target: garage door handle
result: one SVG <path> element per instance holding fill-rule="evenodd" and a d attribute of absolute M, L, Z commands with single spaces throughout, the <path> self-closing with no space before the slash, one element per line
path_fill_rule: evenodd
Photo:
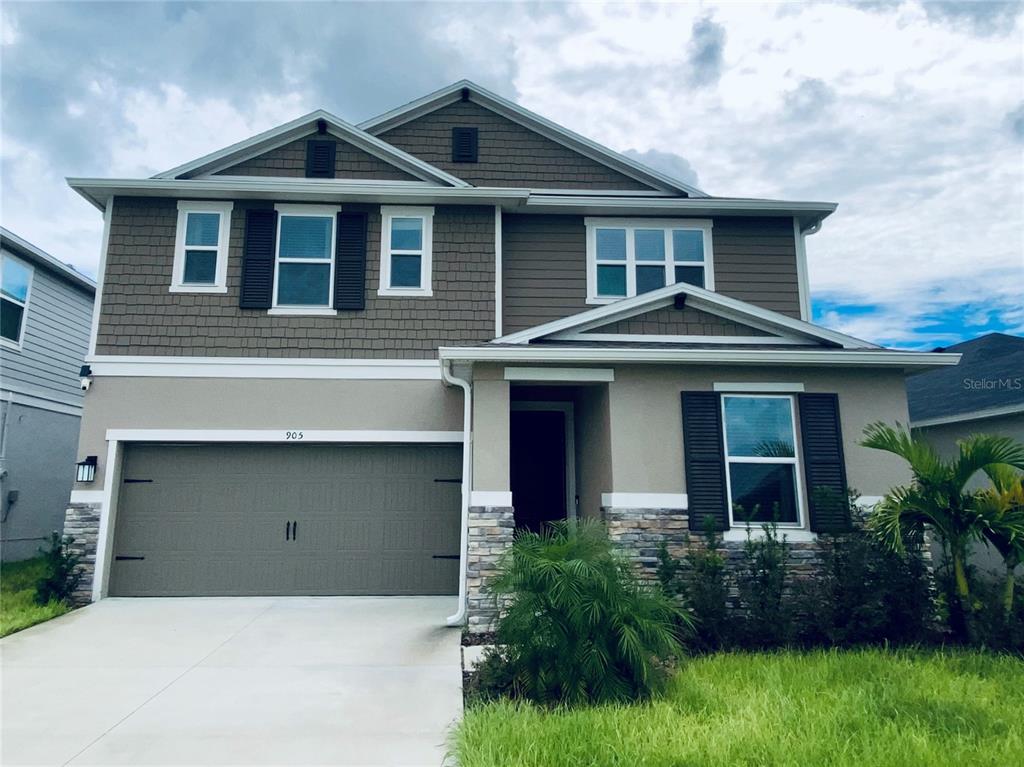
<path fill-rule="evenodd" d="M 432 559 L 438 559 L 455 560 L 460 559 L 460 554 L 450 554 L 448 555 L 433 555 Z"/>
<path fill-rule="evenodd" d="M 285 539 L 286 541 L 290 540 L 290 536 L 291 522 L 287 520 L 286 525 L 286 530 L 285 528 L 286 535 Z"/>
<path fill-rule="evenodd" d="M 297 540 L 297 521 L 293 521 L 292 524 L 292 539 L 293 541 Z"/>
<path fill-rule="evenodd" d="M 115 561 L 140 561 L 146 558 L 143 556 L 132 556 L 119 555 L 115 556 Z"/>

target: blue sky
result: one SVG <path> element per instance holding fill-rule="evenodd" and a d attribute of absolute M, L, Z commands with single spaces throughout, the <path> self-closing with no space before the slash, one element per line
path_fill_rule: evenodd
<path fill-rule="evenodd" d="M 904 348 L 933 348 L 993 330 L 1024 332 L 1024 3 L 874 0 L 861 2 L 631 4 L 265 3 L 3 3 L 0 7 L 0 215 L 3 225 L 87 273 L 95 274 L 102 225 L 98 213 L 65 186 L 64 176 L 149 176 L 321 107 L 357 122 L 466 76 L 584 135 L 657 166 L 716 195 L 835 201 L 840 208 L 807 243 L 816 320 L 862 338 Z"/>

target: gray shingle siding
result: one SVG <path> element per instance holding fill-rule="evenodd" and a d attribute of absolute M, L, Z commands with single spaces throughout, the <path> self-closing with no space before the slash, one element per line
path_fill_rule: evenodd
<path fill-rule="evenodd" d="M 503 332 L 510 333 L 594 308 L 586 303 L 586 247 L 583 216 L 532 215 L 504 215 L 503 223 Z M 715 218 L 713 241 L 716 292 L 799 319 L 800 308 L 795 245 L 791 218 Z"/>
<path fill-rule="evenodd" d="M 305 177 L 306 143 L 308 138 L 324 139 L 322 136 L 310 136 L 284 145 L 220 171 L 213 175 L 281 177 Z M 336 178 L 410 181 L 420 179 L 344 141 L 336 140 L 335 173 Z"/>
<path fill-rule="evenodd" d="M 604 334 L 679 335 L 730 336 L 768 336 L 764 331 L 686 306 L 681 311 L 669 306 L 596 328 L 589 332 Z"/>
<path fill-rule="evenodd" d="M 382 133 L 380 138 L 403 150 L 476 186 L 534 187 L 539 188 L 590 188 L 628 190 L 651 190 L 650 186 L 631 178 L 472 102 L 455 102 Z M 452 163 L 451 132 L 452 127 L 477 127 L 479 131 L 478 145 L 479 159 L 478 163 Z"/>
<path fill-rule="evenodd" d="M 438 346 L 481 343 L 494 337 L 494 208 L 466 206 L 436 206 L 434 219 L 433 298 L 377 297 L 380 257 L 380 215 L 378 206 L 363 206 L 369 213 L 365 311 L 341 312 L 335 317 L 301 317 L 269 315 L 264 310 L 242 310 L 238 306 L 246 207 L 259 203 L 236 201 L 232 219 L 227 294 L 169 293 L 177 213 L 175 199 L 117 198 L 114 208 L 97 347 L 97 354 L 324 358 L 434 358 Z M 358 206 L 346 204 L 346 211 Z"/>

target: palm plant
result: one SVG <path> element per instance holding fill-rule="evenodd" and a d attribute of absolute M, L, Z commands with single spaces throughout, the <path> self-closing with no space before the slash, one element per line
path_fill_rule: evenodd
<path fill-rule="evenodd" d="M 504 645 L 516 695 L 541 703 L 574 703 L 629 700 L 649 695 L 663 678 L 667 659 L 680 653 L 679 628 L 691 625 L 688 615 L 657 587 L 651 588 L 639 583 L 632 564 L 615 553 L 603 526 L 590 521 L 553 523 L 542 533 L 521 532 L 500 563 L 498 574 L 489 586 L 504 608 L 498 627 L 498 643 Z"/>
<path fill-rule="evenodd" d="M 1003 599 L 1004 622 L 1009 622 L 1012 616 L 1014 600 L 1015 569 L 1024 559 L 1024 476 L 1010 466 L 1003 464 L 987 467 L 986 472 L 993 485 L 979 492 L 976 499 L 979 512 L 984 519 L 983 536 L 1000 554 L 1005 565 L 1005 577 Z"/>
<path fill-rule="evenodd" d="M 977 500 L 978 493 L 967 490 L 968 482 L 979 472 L 1000 464 L 1024 468 L 1024 446 L 1007 437 L 975 435 L 959 442 L 958 456 L 949 460 L 942 459 L 929 444 L 898 425 L 894 428 L 883 423 L 875 423 L 868 426 L 861 444 L 867 447 L 886 451 L 902 458 L 909 464 L 913 478 L 911 485 L 894 488 L 883 498 L 872 514 L 871 525 L 894 550 L 903 551 L 909 538 L 919 544 L 925 529 L 930 529 L 942 538 L 949 549 L 955 580 L 955 593 L 950 606 L 951 629 L 961 638 L 968 638 L 967 610 L 970 604 L 970 590 L 966 572 L 967 551 L 971 541 L 981 539 L 986 528 L 985 509 Z"/>

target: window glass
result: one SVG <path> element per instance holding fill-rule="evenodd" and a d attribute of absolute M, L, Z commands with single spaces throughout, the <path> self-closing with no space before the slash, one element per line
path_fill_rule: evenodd
<path fill-rule="evenodd" d="M 280 217 L 280 245 L 279 254 L 280 258 L 309 259 L 329 259 L 331 254 L 331 235 L 333 227 L 333 219 L 322 216 L 295 216 L 288 215 Z"/>
<path fill-rule="evenodd" d="M 186 250 L 182 282 L 186 284 L 214 284 L 216 280 L 217 251 L 213 250 Z"/>
<path fill-rule="evenodd" d="M 665 261 L 665 236 L 663 230 L 639 229 L 634 232 L 635 259 L 645 261 Z"/>
<path fill-rule="evenodd" d="M 304 262 L 286 262 L 278 264 L 278 304 L 288 306 L 328 306 L 330 291 L 330 265 Z"/>
<path fill-rule="evenodd" d="M 626 260 L 626 229 L 596 229 L 596 255 L 598 260 Z"/>
<path fill-rule="evenodd" d="M 600 296 L 626 296 L 626 270 L 624 266 L 613 266 L 599 265 L 597 268 L 597 291 Z"/>
<path fill-rule="evenodd" d="M 682 266 L 676 266 L 674 270 L 676 283 L 685 283 L 701 287 L 705 287 L 704 272 L 704 267 Z"/>
<path fill-rule="evenodd" d="M 23 302 L 27 300 L 28 288 L 32 273 L 30 268 L 10 258 L 4 257 L 2 261 L 2 293 L 18 301 Z"/>
<path fill-rule="evenodd" d="M 220 213 L 204 213 L 188 212 L 187 217 L 185 242 L 186 246 L 205 246 L 216 247 L 218 243 L 220 220 Z"/>
<path fill-rule="evenodd" d="M 732 462 L 729 467 L 734 519 L 738 522 L 752 522 L 757 523 L 774 521 L 785 524 L 795 524 L 799 522 L 799 516 L 795 480 L 796 465 L 792 464 L 758 463 L 748 463 Z"/>
<path fill-rule="evenodd" d="M 680 262 L 693 261 L 700 262 L 704 261 L 703 232 L 695 230 L 672 230 L 673 256 L 675 261 Z"/>
<path fill-rule="evenodd" d="M 10 300 L 5 299 L 0 301 L 0 336 L 16 343 L 20 342 L 21 330 L 21 326 L 24 314 L 24 308 Z"/>
<path fill-rule="evenodd" d="M 725 400 L 725 410 L 728 453 L 730 457 L 744 456 L 749 457 L 795 457 L 794 436 L 790 399 L 786 397 L 739 397 L 727 396 Z"/>
<path fill-rule="evenodd" d="M 422 231 L 423 221 L 419 218 L 391 218 L 391 250 L 422 250 Z"/>
<path fill-rule="evenodd" d="M 637 266 L 636 271 L 636 293 L 640 294 L 661 288 L 665 286 L 665 270 L 663 266 Z"/>
<path fill-rule="evenodd" d="M 421 255 L 411 255 L 391 254 L 391 268 L 390 277 L 391 287 L 400 288 L 421 288 Z"/>

